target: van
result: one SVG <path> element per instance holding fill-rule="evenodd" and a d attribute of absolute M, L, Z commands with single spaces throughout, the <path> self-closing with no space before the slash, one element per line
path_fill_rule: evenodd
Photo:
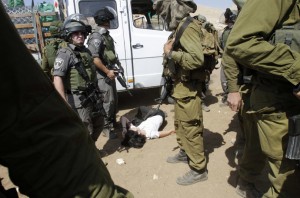
<path fill-rule="evenodd" d="M 117 18 L 111 21 L 111 27 L 109 31 L 115 42 L 116 51 L 124 70 L 125 77 L 127 81 L 128 89 L 133 89 L 159 87 L 161 83 L 162 76 L 163 46 L 171 32 L 167 31 L 163 19 L 156 14 L 152 7 L 153 3 L 151 0 L 73 0 L 69 0 L 67 4 L 67 16 L 76 13 L 84 14 L 88 19 L 90 25 L 94 26 L 93 15 L 100 9 L 106 6 L 109 6 L 115 9 L 117 13 Z M 117 82 L 117 90 L 121 91 L 125 89 Z"/>

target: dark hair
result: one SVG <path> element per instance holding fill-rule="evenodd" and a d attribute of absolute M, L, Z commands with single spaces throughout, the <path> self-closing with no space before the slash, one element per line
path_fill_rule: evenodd
<path fill-rule="evenodd" d="M 130 130 L 128 130 L 122 142 L 121 143 L 122 146 L 129 147 L 138 148 L 142 148 L 146 141 L 146 137 L 143 135 L 137 133 L 137 132 Z"/>

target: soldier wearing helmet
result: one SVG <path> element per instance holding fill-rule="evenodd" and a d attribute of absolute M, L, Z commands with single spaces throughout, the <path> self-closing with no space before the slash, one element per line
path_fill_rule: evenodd
<path fill-rule="evenodd" d="M 158 0 L 154 2 L 154 7 L 158 15 L 164 18 L 169 28 L 172 32 L 164 46 L 164 75 L 173 79 L 174 85 L 172 97 L 175 97 L 175 127 L 177 140 L 180 150 L 176 155 L 167 158 L 167 163 L 177 163 L 181 162 L 188 163 L 190 170 L 181 177 L 178 177 L 176 181 L 178 185 L 191 185 L 195 183 L 207 180 L 206 159 L 204 154 L 203 135 L 203 120 L 201 104 L 201 99 L 202 85 L 206 78 L 204 67 L 204 55 L 201 43 L 202 34 L 201 30 L 201 26 L 195 19 L 190 16 L 190 13 L 194 13 L 198 6 L 191 0 Z"/>
<path fill-rule="evenodd" d="M 299 38 L 297 35 L 299 31 L 298 25 L 300 21 L 299 12 L 299 1 L 291 0 L 286 1 L 258 0 L 245 1 L 239 0 L 233 0 L 241 10 L 228 39 L 225 52 L 230 58 L 226 60 L 225 69 L 226 78 L 228 76 L 228 83 L 232 96 L 228 95 L 228 103 L 232 109 L 242 108 L 243 115 L 244 125 L 249 129 L 245 131 L 246 143 L 242 160 L 240 166 L 239 174 L 246 184 L 242 189 L 249 186 L 249 182 L 256 181 L 255 175 L 259 174 L 263 167 L 265 161 L 261 154 L 261 152 L 265 155 L 269 166 L 268 172 L 270 183 L 269 189 L 259 197 L 298 197 L 300 193 L 300 170 L 298 166 L 300 157 L 289 152 L 289 148 L 298 152 L 300 148 L 295 136 L 288 135 L 299 131 L 295 125 L 300 119 L 293 115 L 300 115 L 299 86 L 300 78 L 298 74 L 300 70 L 299 57 L 300 59 Z M 242 103 L 238 91 L 239 85 L 242 96 Z M 289 144 L 291 139 L 294 144 Z M 239 80 L 238 79 L 242 80 L 242 87 Z M 236 77 L 239 73 L 241 78 Z"/>
<path fill-rule="evenodd" d="M 92 116 L 93 104 L 83 107 L 81 104 L 81 100 L 83 97 L 84 92 L 79 88 L 84 87 L 89 83 L 97 83 L 95 67 L 94 66 L 90 51 L 84 46 L 84 42 L 89 32 L 89 27 L 82 21 L 71 18 L 67 18 L 64 24 L 64 39 L 68 42 L 67 46 L 58 50 L 54 65 L 53 77 L 53 82 L 55 87 L 64 100 L 69 103 L 72 108 L 79 116 L 88 129 L 93 140 L 96 141 L 103 127 L 103 116 Z"/>
<path fill-rule="evenodd" d="M 116 80 L 115 82 L 116 75 L 113 69 L 114 65 L 119 63 L 117 55 L 115 51 L 114 40 L 110 35 L 108 30 L 110 27 L 110 22 L 116 18 L 116 12 L 112 7 L 107 6 L 97 11 L 94 15 L 94 19 L 97 26 L 89 37 L 87 44 L 89 49 L 92 53 L 93 61 L 97 68 L 97 73 L 98 85 L 103 95 L 104 101 L 103 106 L 106 112 L 107 116 L 104 121 L 104 126 L 103 135 L 112 139 L 117 138 L 117 134 L 114 130 L 114 124 L 116 120 L 116 117 L 118 101 L 116 86 Z"/>
<path fill-rule="evenodd" d="M 63 33 L 62 31 L 63 27 L 63 23 L 60 21 L 52 21 L 49 27 L 49 31 L 51 34 L 51 38 L 48 39 L 47 38 L 45 47 L 42 50 L 42 62 L 41 67 L 42 69 L 51 80 L 52 80 L 52 75 L 55 57 L 56 57 L 56 53 L 58 49 L 64 46 L 66 46 L 66 41 L 65 43 L 62 35 Z"/>

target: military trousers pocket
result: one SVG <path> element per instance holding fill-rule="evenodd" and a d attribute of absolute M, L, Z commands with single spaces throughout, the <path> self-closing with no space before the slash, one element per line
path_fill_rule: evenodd
<path fill-rule="evenodd" d="M 280 160 L 282 159 L 284 154 L 286 150 L 288 138 L 288 120 L 286 116 L 286 113 L 282 112 L 279 113 L 261 114 L 258 117 L 258 121 L 257 121 L 259 136 L 260 141 L 262 150 L 267 156 L 273 159 Z"/>
<path fill-rule="evenodd" d="M 176 99 L 175 108 L 175 119 L 178 120 L 188 122 L 188 121 L 197 120 L 202 120 L 202 119 L 201 100 L 199 96 L 192 97 L 190 96 L 191 97 L 179 98 L 181 99 Z"/>

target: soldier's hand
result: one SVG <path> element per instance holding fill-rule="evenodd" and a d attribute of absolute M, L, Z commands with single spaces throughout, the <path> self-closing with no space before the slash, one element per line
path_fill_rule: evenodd
<path fill-rule="evenodd" d="M 117 77 L 116 76 L 114 72 L 114 70 L 109 70 L 109 73 L 108 71 L 107 76 L 112 80 L 113 80 Z"/>
<path fill-rule="evenodd" d="M 300 91 L 296 92 L 295 90 L 293 93 L 297 98 L 298 99 L 300 100 Z"/>
<path fill-rule="evenodd" d="M 167 55 L 168 55 L 171 50 L 172 50 L 173 44 L 175 40 L 176 39 L 171 39 L 167 41 L 164 45 L 164 54 Z"/>
<path fill-rule="evenodd" d="M 242 101 L 241 96 L 239 92 L 231 92 L 233 93 L 229 93 L 227 98 L 228 106 L 229 106 L 231 110 L 236 112 L 239 111 L 240 107 L 241 107 Z"/>

